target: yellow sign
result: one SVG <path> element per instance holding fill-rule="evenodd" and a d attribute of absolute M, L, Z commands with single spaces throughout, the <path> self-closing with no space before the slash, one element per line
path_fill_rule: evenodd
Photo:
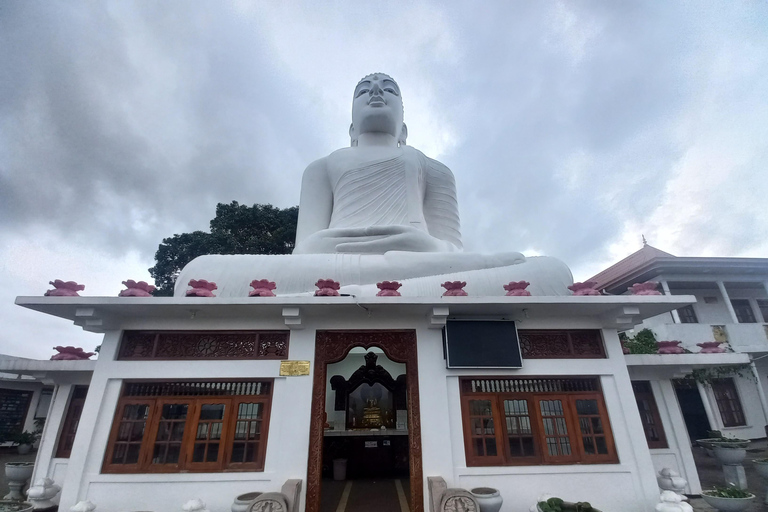
<path fill-rule="evenodd" d="M 281 361 L 280 368 L 280 376 L 293 376 L 310 375 L 310 361 L 292 361 Z"/>

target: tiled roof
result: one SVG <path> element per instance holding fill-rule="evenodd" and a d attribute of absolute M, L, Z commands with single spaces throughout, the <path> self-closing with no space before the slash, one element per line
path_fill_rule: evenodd
<path fill-rule="evenodd" d="M 675 258 L 675 256 L 665 252 L 646 244 L 639 250 L 587 280 L 597 282 L 597 289 L 605 288 L 609 284 L 623 277 L 654 259 L 661 258 Z"/>

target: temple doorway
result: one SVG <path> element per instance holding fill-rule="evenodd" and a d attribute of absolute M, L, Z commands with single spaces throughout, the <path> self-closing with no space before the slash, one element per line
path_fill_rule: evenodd
<path fill-rule="evenodd" d="M 416 339 L 414 331 L 322 331 L 317 334 L 307 490 L 307 512 L 406 512 L 423 510 L 420 433 L 418 410 L 418 379 L 416 364 Z"/>
<path fill-rule="evenodd" d="M 695 440 L 709 437 L 708 432 L 711 428 L 702 399 L 701 394 L 695 381 L 688 379 L 674 379 L 673 383 L 684 421 L 691 442 L 695 444 Z"/>

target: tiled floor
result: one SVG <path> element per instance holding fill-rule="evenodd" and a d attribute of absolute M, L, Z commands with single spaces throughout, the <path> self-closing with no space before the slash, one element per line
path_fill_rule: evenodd
<path fill-rule="evenodd" d="M 761 458 L 768 458 L 768 440 L 764 439 L 751 442 L 744 465 L 747 478 L 748 490 L 758 496 L 746 511 L 748 512 L 768 512 L 768 506 L 764 502 L 768 480 L 757 474 L 749 460 Z M 715 458 L 707 456 L 704 450 L 699 447 L 693 448 L 694 456 L 703 490 L 717 485 L 721 486 L 725 484 L 722 468 L 717 462 Z M 701 498 L 691 498 L 690 502 L 696 512 L 711 512 L 715 510 L 704 502 Z"/>
<path fill-rule="evenodd" d="M 323 480 L 321 496 L 321 512 L 409 512 L 408 501 L 411 494 L 408 479 L 357 479 L 344 481 Z"/>

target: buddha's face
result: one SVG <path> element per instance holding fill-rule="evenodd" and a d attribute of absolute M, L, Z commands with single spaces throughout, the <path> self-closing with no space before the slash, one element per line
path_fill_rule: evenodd
<path fill-rule="evenodd" d="M 399 139 L 403 124 L 403 105 L 398 84 L 390 77 L 383 74 L 373 74 L 360 81 L 355 90 L 352 111 L 352 134 L 353 139 L 363 133 L 381 132 L 390 134 Z"/>

